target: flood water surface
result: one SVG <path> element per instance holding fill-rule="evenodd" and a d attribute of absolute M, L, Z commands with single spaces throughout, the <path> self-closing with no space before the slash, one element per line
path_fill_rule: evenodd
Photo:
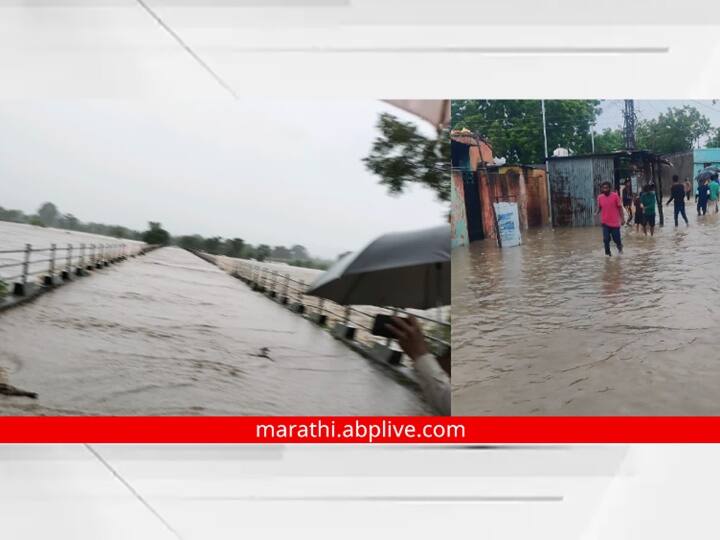
<path fill-rule="evenodd" d="M 531 230 L 525 233 L 523 246 L 501 249 L 484 240 L 453 252 L 453 414 L 544 415 L 674 415 L 720 415 L 720 220 L 716 214 L 690 219 L 690 226 L 674 227 L 666 209 L 666 225 L 653 238 L 623 227 L 624 254 L 605 257 L 600 227 Z"/>
<path fill-rule="evenodd" d="M 0 395 L 0 414 L 216 415 L 433 414 L 416 389 L 406 387 L 305 319 L 253 291 L 218 268 L 189 253 L 175 248 L 165 248 L 102 270 L 0 315 L 0 380 L 38 394 L 38 400 Z"/>

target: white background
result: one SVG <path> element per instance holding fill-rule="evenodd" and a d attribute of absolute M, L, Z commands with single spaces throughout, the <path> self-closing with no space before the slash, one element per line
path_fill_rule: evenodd
<path fill-rule="evenodd" d="M 707 1 L 502 1 L 274 0 L 269 8 L 259 0 L 205 2 L 185 0 L 0 0 L 0 99 L 234 99 L 240 96 L 407 98 L 587 97 L 711 99 L 720 96 L 720 9 Z M 468 449 L 279 447 L 275 448 L 96 446 L 0 446 L 0 524 L 3 538 L 282 538 L 546 538 L 559 539 L 716 538 L 720 450 L 715 446 L 634 445 L 630 446 Z"/>

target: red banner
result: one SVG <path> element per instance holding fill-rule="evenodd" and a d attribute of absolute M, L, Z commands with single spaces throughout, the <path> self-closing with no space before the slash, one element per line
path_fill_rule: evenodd
<path fill-rule="evenodd" d="M 0 442 L 5 443 L 291 443 L 540 443 L 615 443 L 720 442 L 720 417 L 0 417 Z"/>

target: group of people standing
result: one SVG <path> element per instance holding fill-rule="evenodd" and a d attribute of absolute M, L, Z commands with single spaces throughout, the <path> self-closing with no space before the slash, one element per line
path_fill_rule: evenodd
<path fill-rule="evenodd" d="M 712 180 L 707 178 L 700 182 L 696 194 L 698 215 L 705 215 L 707 211 L 708 202 L 714 206 L 716 214 L 720 210 L 719 207 L 718 202 L 720 198 L 720 182 L 716 176 Z"/>
<path fill-rule="evenodd" d="M 658 201 L 654 184 L 645 185 L 639 193 L 633 192 L 631 180 L 627 179 L 621 189 L 622 198 L 613 190 L 610 182 L 603 182 L 598 196 L 596 214 L 600 214 L 603 231 L 603 241 L 606 255 L 611 257 L 610 244 L 611 240 L 616 244 L 619 253 L 623 252 L 620 229 L 623 223 L 630 227 L 634 222 L 637 232 L 642 228 L 645 235 L 654 236 L 656 208 Z M 666 204 L 674 203 L 674 223 L 677 228 L 680 215 L 688 226 L 689 224 L 685 209 L 685 201 L 691 199 L 692 184 L 688 178 L 681 183 L 678 176 L 674 174 L 670 197 Z M 715 206 L 715 212 L 720 211 L 719 203 L 720 197 L 720 182 L 717 178 L 700 181 L 695 195 L 698 215 L 706 215 L 708 203 Z"/>

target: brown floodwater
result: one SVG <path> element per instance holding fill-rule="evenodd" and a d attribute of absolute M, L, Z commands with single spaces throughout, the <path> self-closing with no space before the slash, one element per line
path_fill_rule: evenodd
<path fill-rule="evenodd" d="M 453 251 L 453 413 L 465 415 L 720 415 L 720 219 L 715 213 L 696 219 L 692 205 L 687 206 L 691 226 L 672 227 L 672 209 L 666 209 L 666 225 L 650 238 L 623 227 L 624 254 L 604 256 L 600 227 L 528 230 L 520 247 L 500 249 L 485 240 Z"/>
<path fill-rule="evenodd" d="M 0 381 L 38 394 L 38 400 L 0 395 L 0 414 L 213 415 L 434 414 L 415 387 L 403 386 L 383 369 L 355 353 L 320 328 L 245 286 L 218 268 L 181 249 L 164 248 L 101 271 L 49 293 L 31 303 L 0 314 Z"/>

